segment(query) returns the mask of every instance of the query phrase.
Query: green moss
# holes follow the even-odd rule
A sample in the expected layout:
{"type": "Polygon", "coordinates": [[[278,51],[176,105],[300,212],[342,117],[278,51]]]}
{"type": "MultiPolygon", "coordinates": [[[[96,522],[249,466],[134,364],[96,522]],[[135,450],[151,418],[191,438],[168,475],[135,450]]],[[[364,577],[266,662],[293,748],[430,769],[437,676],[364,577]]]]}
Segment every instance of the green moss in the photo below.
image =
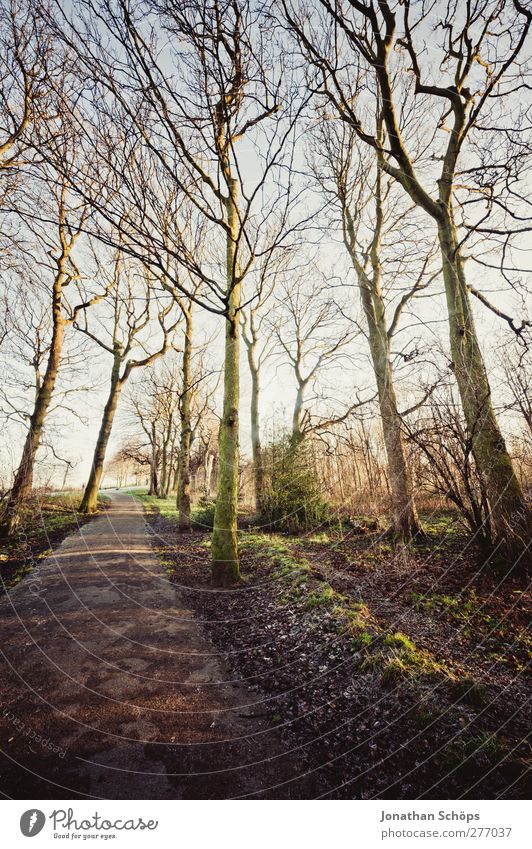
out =
{"type": "Polygon", "coordinates": [[[412,592],[409,597],[415,608],[419,610],[437,611],[445,614],[454,620],[462,622],[468,620],[473,616],[477,614],[481,608],[481,602],[473,590],[453,596],[446,594],[437,594],[425,595],[421,593],[412,592]]]}
{"type": "Polygon", "coordinates": [[[358,652],[362,650],[370,647],[373,641],[373,636],[369,631],[362,630],[354,636],[350,641],[349,645],[351,650],[354,652],[358,652]]]}
{"type": "Polygon", "coordinates": [[[416,654],[417,650],[414,644],[407,636],[400,632],[394,632],[396,633],[386,635],[384,642],[385,645],[397,648],[409,654],[416,654]]]}
{"type": "Polygon", "coordinates": [[[382,650],[374,653],[365,661],[364,668],[380,669],[382,685],[387,688],[392,688],[403,680],[423,677],[442,676],[453,680],[453,675],[444,663],[438,661],[428,652],[420,649],[405,635],[400,632],[384,635],[381,644],[382,650]]]}
{"type": "Polygon", "coordinates": [[[342,597],[326,584],[325,585],[308,594],[304,606],[305,610],[312,610],[318,607],[331,606],[338,599],[342,597]]]}
{"type": "Polygon", "coordinates": [[[453,537],[463,535],[464,529],[456,514],[452,512],[437,512],[435,513],[422,513],[421,517],[424,529],[427,534],[431,536],[442,537],[440,536],[453,537]]]}
{"type": "Polygon", "coordinates": [[[439,755],[439,760],[448,768],[455,768],[461,766],[466,760],[471,759],[478,761],[488,761],[491,765],[499,762],[505,754],[505,747],[493,732],[485,731],[470,737],[460,737],[446,746],[439,755]]]}

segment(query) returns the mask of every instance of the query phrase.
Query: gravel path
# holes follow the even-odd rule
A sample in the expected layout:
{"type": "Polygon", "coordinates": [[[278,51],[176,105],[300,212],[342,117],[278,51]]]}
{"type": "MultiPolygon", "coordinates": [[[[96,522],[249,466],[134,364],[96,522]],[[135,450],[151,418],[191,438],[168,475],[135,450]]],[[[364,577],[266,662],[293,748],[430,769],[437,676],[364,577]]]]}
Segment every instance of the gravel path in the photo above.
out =
{"type": "Polygon", "coordinates": [[[111,491],[111,508],[68,538],[0,601],[0,792],[7,798],[227,798],[244,796],[310,798],[314,790],[294,758],[284,754],[278,732],[247,690],[227,680],[231,677],[219,655],[152,552],[142,509],[130,495],[111,491]]]}

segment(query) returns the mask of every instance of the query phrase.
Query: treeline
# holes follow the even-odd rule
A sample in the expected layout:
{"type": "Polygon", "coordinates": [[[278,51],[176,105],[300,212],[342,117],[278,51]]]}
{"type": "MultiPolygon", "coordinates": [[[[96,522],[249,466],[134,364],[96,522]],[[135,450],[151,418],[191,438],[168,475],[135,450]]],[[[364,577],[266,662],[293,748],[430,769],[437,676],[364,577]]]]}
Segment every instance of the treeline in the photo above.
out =
{"type": "Polygon", "coordinates": [[[254,505],[275,526],[283,516],[327,499],[327,457],[335,456],[341,500],[353,497],[343,478],[362,445],[367,486],[373,487],[370,457],[376,452],[394,535],[409,540],[421,533],[415,482],[453,502],[474,534],[517,563],[530,541],[530,513],[524,490],[527,460],[512,455],[503,436],[489,372],[478,309],[506,329],[505,405],[527,429],[531,424],[527,362],[531,322],[527,317],[523,242],[531,228],[526,186],[530,165],[530,71],[527,52],[532,13],[515,0],[484,0],[473,7],[415,2],[284,2],[76,0],[72,3],[2,0],[0,157],[3,299],[1,337],[5,363],[26,363],[23,398],[4,390],[4,415],[27,426],[23,450],[3,503],[2,533],[15,534],[33,485],[37,454],[46,441],[56,455],[62,447],[46,433],[51,412],[67,402],[84,357],[100,351],[110,362],[105,403],[81,511],[94,512],[115,418],[123,393],[141,438],[123,446],[122,457],[147,466],[151,492],[165,496],[175,489],[181,527],[191,527],[191,476],[203,465],[207,499],[217,469],[212,544],[212,583],[223,586],[239,580],[237,525],[240,457],[241,369],[246,359],[250,378],[249,419],[254,505]],[[265,443],[260,409],[264,376],[280,369],[295,387],[291,432],[272,445],[265,443]],[[443,348],[437,331],[443,292],[448,341],[443,348]],[[369,444],[359,428],[376,414],[380,425],[369,444]],[[308,470],[318,470],[321,490],[314,493],[308,470]],[[296,482],[295,503],[283,501],[291,480],[296,482]],[[223,340],[221,370],[212,353],[223,340]]]}

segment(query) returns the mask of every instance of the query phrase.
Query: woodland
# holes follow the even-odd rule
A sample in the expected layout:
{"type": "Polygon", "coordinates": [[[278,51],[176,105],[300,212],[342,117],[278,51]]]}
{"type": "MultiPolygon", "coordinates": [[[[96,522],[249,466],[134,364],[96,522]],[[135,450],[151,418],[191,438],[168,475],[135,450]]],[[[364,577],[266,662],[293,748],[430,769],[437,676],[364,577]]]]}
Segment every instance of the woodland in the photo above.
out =
{"type": "MultiPolygon", "coordinates": [[[[529,662],[532,458],[531,277],[532,263],[532,7],[524,0],[48,0],[0,0],[0,461],[0,571],[4,593],[21,598],[33,572],[64,541],[112,518],[125,495],[144,517],[152,551],[231,673],[259,701],[284,750],[303,749],[301,773],[312,777],[294,784],[291,760],[280,769],[279,786],[298,797],[521,797],[529,763],[525,675],[529,662]]],[[[28,787],[9,763],[4,781],[28,787]]],[[[210,795],[228,793],[214,782],[210,795]]]]}

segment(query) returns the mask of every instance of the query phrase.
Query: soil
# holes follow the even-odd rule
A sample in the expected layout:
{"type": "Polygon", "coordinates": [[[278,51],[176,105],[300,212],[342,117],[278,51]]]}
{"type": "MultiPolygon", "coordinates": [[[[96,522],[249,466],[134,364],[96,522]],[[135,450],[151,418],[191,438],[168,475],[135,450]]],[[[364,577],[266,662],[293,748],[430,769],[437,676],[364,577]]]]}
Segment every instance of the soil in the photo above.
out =
{"type": "Polygon", "coordinates": [[[319,798],[527,798],[530,754],[527,738],[530,723],[523,627],[529,616],[523,579],[481,569],[476,552],[467,566],[461,539],[443,544],[434,556],[434,539],[410,551],[377,549],[379,536],[346,538],[342,551],[329,543],[312,543],[307,539],[290,539],[291,550],[311,563],[315,571],[306,593],[321,579],[351,600],[364,602],[376,623],[390,633],[400,631],[449,669],[453,679],[435,675],[384,685],[382,669],[368,662],[365,651],[353,652],[349,640],[340,634],[333,613],[325,609],[309,610],[304,598],[287,602],[285,590],[272,576],[271,565],[255,550],[242,555],[243,586],[223,594],[209,592],[209,540],[204,533],[180,534],[171,521],[153,513],[149,519],[156,545],[173,579],[233,671],[256,699],[265,717],[276,723],[287,748],[301,758],[316,780],[319,798]],[[423,600],[436,594],[460,599],[464,586],[474,599],[475,614],[457,604],[446,610],[423,607],[423,600]]]}

